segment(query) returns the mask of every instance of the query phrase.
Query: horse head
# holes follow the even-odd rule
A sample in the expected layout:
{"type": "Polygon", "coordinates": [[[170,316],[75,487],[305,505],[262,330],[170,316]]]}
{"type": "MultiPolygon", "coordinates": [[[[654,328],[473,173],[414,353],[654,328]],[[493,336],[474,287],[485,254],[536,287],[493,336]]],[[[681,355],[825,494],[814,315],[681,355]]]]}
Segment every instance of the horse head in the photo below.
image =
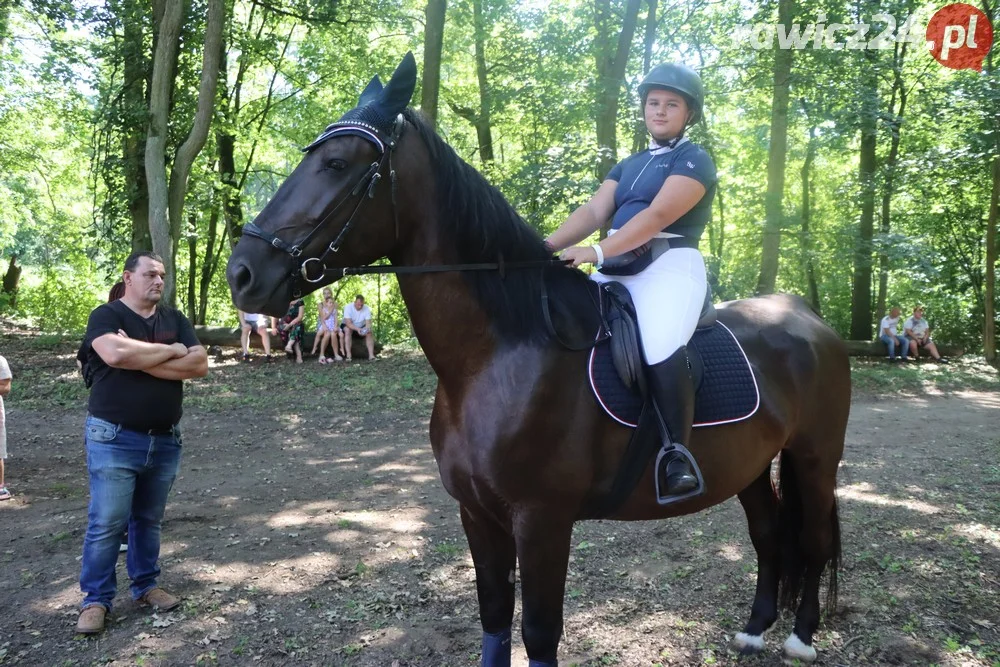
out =
{"type": "Polygon", "coordinates": [[[325,129],[304,151],[304,157],[252,223],[245,224],[243,236],[233,251],[227,266],[227,277],[235,304],[243,311],[275,314],[284,312],[290,299],[336,280],[335,268],[365,265],[389,255],[399,241],[398,212],[393,157],[406,124],[402,114],[409,102],[416,83],[416,66],[413,56],[408,52],[385,87],[376,75],[361,94],[357,106],[325,129]]]}

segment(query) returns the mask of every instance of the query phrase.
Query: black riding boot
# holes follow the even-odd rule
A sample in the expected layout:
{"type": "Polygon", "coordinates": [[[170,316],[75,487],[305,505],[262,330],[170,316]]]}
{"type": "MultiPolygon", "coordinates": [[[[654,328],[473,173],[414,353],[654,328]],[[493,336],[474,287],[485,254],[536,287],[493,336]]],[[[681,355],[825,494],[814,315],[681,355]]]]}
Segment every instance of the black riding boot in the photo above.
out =
{"type": "Polygon", "coordinates": [[[687,457],[673,449],[675,443],[685,446],[689,446],[694,410],[694,387],[689,368],[686,347],[682,346],[666,360],[648,367],[649,391],[660,417],[659,424],[666,454],[665,475],[660,488],[663,495],[671,496],[689,493],[698,487],[698,479],[687,457]]]}

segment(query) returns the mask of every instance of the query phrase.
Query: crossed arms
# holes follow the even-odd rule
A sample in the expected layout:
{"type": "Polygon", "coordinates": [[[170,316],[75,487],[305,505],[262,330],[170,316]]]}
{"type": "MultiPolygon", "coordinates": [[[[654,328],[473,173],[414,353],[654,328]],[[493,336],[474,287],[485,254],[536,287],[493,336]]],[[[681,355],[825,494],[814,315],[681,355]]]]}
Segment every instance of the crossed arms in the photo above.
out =
{"type": "Polygon", "coordinates": [[[204,347],[200,345],[188,347],[179,342],[171,344],[151,343],[131,339],[120,329],[117,333],[107,333],[95,339],[92,343],[93,348],[107,365],[114,368],[143,371],[155,377],[168,380],[181,380],[206,376],[208,371],[207,353],[204,347]]]}

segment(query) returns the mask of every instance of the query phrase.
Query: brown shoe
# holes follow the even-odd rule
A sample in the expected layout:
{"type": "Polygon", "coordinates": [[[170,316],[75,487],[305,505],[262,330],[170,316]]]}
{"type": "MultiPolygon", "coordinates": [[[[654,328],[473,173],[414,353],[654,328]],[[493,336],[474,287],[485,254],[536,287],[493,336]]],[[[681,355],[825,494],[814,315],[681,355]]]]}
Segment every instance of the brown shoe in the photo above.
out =
{"type": "Polygon", "coordinates": [[[89,606],[82,610],[79,616],[75,631],[80,634],[91,635],[101,633],[105,628],[105,619],[107,611],[103,605],[98,604],[89,606]]]}
{"type": "Polygon", "coordinates": [[[162,588],[156,587],[146,592],[138,601],[143,604],[151,606],[155,611],[170,611],[178,607],[181,603],[181,599],[169,593],[162,588]]]}

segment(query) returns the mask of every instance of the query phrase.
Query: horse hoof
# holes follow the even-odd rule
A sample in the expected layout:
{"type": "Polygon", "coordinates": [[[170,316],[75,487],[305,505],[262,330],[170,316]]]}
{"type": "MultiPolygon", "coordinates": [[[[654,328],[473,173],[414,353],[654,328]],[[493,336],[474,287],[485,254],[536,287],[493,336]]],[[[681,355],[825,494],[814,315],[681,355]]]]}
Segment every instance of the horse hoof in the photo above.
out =
{"type": "Polygon", "coordinates": [[[764,649],[765,645],[763,635],[752,635],[742,632],[738,632],[732,641],[732,645],[741,655],[752,655],[760,653],[764,649]]]}
{"type": "Polygon", "coordinates": [[[786,640],[783,646],[784,656],[786,664],[794,664],[794,660],[802,663],[811,663],[815,661],[817,657],[817,652],[813,647],[802,642],[793,632],[786,640]]]}

